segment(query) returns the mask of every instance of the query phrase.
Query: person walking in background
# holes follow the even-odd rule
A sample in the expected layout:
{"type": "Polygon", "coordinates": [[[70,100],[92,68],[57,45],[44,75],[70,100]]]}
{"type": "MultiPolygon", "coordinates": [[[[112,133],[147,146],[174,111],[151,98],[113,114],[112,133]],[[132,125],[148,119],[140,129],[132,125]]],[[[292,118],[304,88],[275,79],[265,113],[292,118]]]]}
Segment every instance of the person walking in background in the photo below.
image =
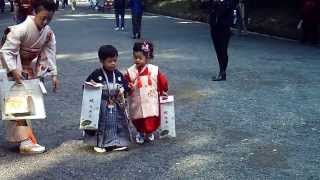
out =
{"type": "Polygon", "coordinates": [[[236,24],[237,22],[238,33],[239,35],[244,34],[244,35],[248,34],[246,22],[247,22],[246,17],[246,11],[245,7],[246,0],[240,0],[239,2],[236,11],[237,9],[237,20],[236,24]]]}
{"type": "Polygon", "coordinates": [[[301,43],[305,43],[305,42],[309,41],[314,45],[319,43],[319,34],[318,29],[320,18],[320,5],[319,0],[304,0],[301,12],[302,18],[302,31],[301,43]]]}
{"type": "Polygon", "coordinates": [[[63,10],[64,8],[68,7],[68,0],[63,0],[62,5],[63,10]]]}
{"type": "Polygon", "coordinates": [[[129,7],[131,8],[132,18],[132,23],[133,39],[140,39],[141,37],[141,27],[143,12],[143,5],[142,0],[130,0],[129,3],[129,7]]]}
{"type": "Polygon", "coordinates": [[[0,9],[1,13],[4,13],[5,5],[5,1],[4,0],[0,0],[0,9]]]}
{"type": "Polygon", "coordinates": [[[215,77],[212,78],[213,81],[222,81],[226,80],[226,72],[228,64],[228,49],[229,41],[231,36],[231,32],[230,28],[233,24],[234,12],[234,8],[235,10],[238,3],[238,1],[236,0],[212,0],[210,1],[211,9],[209,22],[211,31],[211,35],[213,43],[216,53],[219,65],[219,70],[220,68],[219,74],[215,77]]]}
{"type": "Polygon", "coordinates": [[[70,0],[71,4],[72,11],[75,11],[76,9],[76,0],[70,0]]]}
{"type": "Polygon", "coordinates": [[[106,1],[104,0],[97,0],[96,7],[98,11],[104,12],[105,10],[106,1]]]}
{"type": "Polygon", "coordinates": [[[56,10],[60,9],[59,8],[60,0],[55,0],[56,6],[56,10]]]}
{"type": "Polygon", "coordinates": [[[14,10],[14,1],[13,0],[9,0],[10,6],[10,12],[13,12],[14,10]]]}
{"type": "Polygon", "coordinates": [[[15,16],[14,18],[17,24],[21,23],[22,22],[26,19],[28,15],[33,15],[33,11],[32,6],[33,1],[31,0],[14,0],[14,6],[15,16]]]}
{"type": "Polygon", "coordinates": [[[125,25],[125,18],[124,20],[125,14],[125,6],[126,8],[125,0],[114,0],[114,9],[115,13],[116,25],[115,30],[120,30],[120,28],[123,32],[124,31],[125,25]],[[121,23],[121,28],[120,26],[121,23]]]}

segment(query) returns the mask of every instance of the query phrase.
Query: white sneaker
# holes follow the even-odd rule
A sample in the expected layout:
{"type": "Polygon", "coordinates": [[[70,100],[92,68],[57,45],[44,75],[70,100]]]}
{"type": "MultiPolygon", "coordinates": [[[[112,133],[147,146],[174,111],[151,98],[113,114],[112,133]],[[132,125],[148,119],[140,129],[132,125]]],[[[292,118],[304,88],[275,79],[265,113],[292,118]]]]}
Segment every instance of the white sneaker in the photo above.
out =
{"type": "Polygon", "coordinates": [[[115,151],[124,151],[128,150],[128,147],[126,146],[122,146],[118,147],[112,150],[115,151]]]}
{"type": "Polygon", "coordinates": [[[119,31],[120,29],[121,28],[118,27],[114,28],[114,30],[119,31]]]}
{"type": "Polygon", "coordinates": [[[151,133],[147,135],[147,140],[151,142],[155,140],[155,137],[153,133],[151,133]]]}
{"type": "Polygon", "coordinates": [[[30,139],[29,141],[25,141],[20,144],[19,150],[21,154],[37,154],[42,153],[46,150],[45,147],[38,144],[33,144],[30,139]]]}
{"type": "Polygon", "coordinates": [[[123,27],[121,27],[121,31],[124,31],[126,29],[123,27]]]}
{"type": "Polygon", "coordinates": [[[144,139],[144,135],[140,133],[139,132],[136,136],[136,142],[139,144],[143,144],[145,140],[144,139]]]}
{"type": "Polygon", "coordinates": [[[99,153],[103,153],[107,151],[106,150],[105,148],[94,147],[94,151],[99,153]]]}

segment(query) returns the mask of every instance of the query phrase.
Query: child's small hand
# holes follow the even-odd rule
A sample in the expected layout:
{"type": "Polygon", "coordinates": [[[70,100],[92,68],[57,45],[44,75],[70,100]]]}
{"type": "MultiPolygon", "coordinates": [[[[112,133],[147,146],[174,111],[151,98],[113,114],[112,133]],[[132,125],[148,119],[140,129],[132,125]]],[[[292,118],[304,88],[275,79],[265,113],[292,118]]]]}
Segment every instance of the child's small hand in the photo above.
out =
{"type": "Polygon", "coordinates": [[[128,88],[133,89],[134,88],[134,84],[130,82],[129,84],[128,82],[128,88]]]}
{"type": "Polygon", "coordinates": [[[167,100],[168,98],[168,93],[166,92],[162,92],[162,96],[161,96],[163,100],[167,100]]]}
{"type": "Polygon", "coordinates": [[[98,84],[93,80],[91,80],[90,83],[92,83],[94,85],[98,84]]]}
{"type": "Polygon", "coordinates": [[[85,84],[90,85],[87,87],[95,88],[96,88],[96,87],[98,83],[96,83],[96,82],[92,80],[88,82],[85,82],[85,84]]]}

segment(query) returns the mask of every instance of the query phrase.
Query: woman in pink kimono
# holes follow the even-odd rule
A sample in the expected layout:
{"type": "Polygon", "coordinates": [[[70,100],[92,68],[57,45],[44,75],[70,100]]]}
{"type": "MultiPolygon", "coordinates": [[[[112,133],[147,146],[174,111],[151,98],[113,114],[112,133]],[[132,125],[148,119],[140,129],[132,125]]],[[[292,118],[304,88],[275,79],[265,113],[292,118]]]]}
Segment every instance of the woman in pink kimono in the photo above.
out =
{"type": "MultiPolygon", "coordinates": [[[[37,0],[33,7],[35,11],[35,16],[28,16],[25,21],[20,24],[10,27],[5,31],[6,37],[0,52],[1,62],[8,72],[8,77],[20,84],[23,79],[30,79],[39,77],[48,74],[52,76],[54,93],[58,87],[59,82],[57,77],[56,56],[56,43],[54,33],[48,25],[54,15],[55,9],[55,3],[51,0],[37,0]]],[[[21,120],[17,121],[10,121],[8,127],[8,142],[19,142],[20,144],[19,149],[21,153],[41,153],[45,151],[45,147],[38,144],[30,126],[25,120],[21,120]]]]}

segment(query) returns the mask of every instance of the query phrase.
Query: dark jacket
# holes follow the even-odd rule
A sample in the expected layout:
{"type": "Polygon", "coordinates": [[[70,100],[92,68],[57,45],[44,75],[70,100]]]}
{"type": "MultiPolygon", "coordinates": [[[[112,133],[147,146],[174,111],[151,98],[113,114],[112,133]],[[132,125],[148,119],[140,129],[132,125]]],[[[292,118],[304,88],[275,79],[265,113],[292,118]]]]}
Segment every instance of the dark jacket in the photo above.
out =
{"type": "Polygon", "coordinates": [[[319,0],[304,0],[303,3],[302,11],[301,12],[302,18],[306,24],[307,23],[318,24],[320,20],[320,4],[319,0]]]}
{"type": "Polygon", "coordinates": [[[114,0],[114,8],[117,9],[125,9],[126,7],[126,2],[125,1],[127,0],[114,0]]]}
{"type": "MultiPolygon", "coordinates": [[[[87,77],[86,81],[89,82],[92,80],[97,83],[105,84],[106,83],[106,79],[103,72],[101,68],[99,68],[94,71],[87,77]]],[[[122,85],[124,89],[126,94],[129,92],[128,83],[125,79],[123,75],[120,71],[116,69],[115,72],[116,83],[120,84],[122,85]]],[[[113,73],[111,72],[106,71],[107,76],[110,83],[113,82],[113,73]]],[[[106,93],[103,93],[102,95],[102,99],[105,100],[107,99],[107,97],[106,93]]]]}
{"type": "Polygon", "coordinates": [[[4,0],[0,0],[0,7],[1,9],[5,7],[5,1],[4,0]]]}
{"type": "Polygon", "coordinates": [[[131,9],[132,15],[142,15],[143,11],[143,4],[142,0],[130,0],[129,2],[129,6],[131,9]]]}
{"type": "Polygon", "coordinates": [[[212,28],[223,28],[232,26],[233,24],[234,15],[233,12],[236,8],[239,2],[239,0],[211,0],[210,4],[211,10],[210,14],[209,23],[212,28]]]}

